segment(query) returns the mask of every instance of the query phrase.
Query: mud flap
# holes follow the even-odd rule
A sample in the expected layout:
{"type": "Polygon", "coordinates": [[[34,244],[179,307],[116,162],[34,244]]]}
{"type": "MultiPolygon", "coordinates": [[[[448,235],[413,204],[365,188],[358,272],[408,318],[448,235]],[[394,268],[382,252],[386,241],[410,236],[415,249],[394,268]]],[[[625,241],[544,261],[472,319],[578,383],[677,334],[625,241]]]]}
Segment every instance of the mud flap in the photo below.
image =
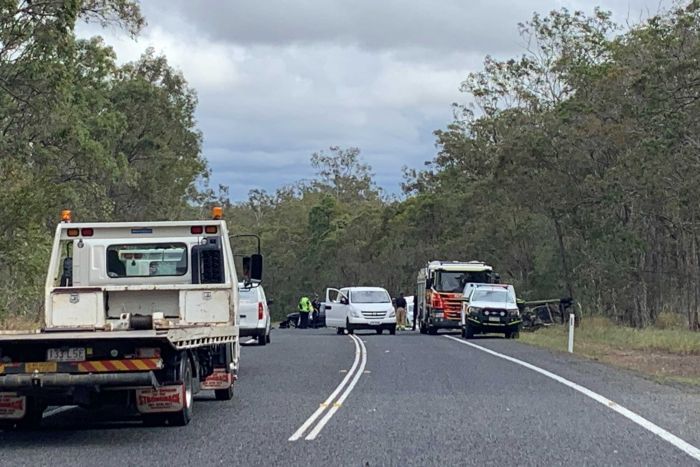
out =
{"type": "Polygon", "coordinates": [[[217,368],[211,375],[207,377],[205,381],[201,385],[201,389],[206,390],[215,390],[228,389],[233,383],[233,377],[231,373],[227,373],[225,368],[217,368]]]}
{"type": "Polygon", "coordinates": [[[15,393],[0,393],[0,419],[5,420],[20,420],[24,418],[27,412],[27,400],[26,396],[19,396],[15,393]]]}
{"type": "Polygon", "coordinates": [[[155,389],[142,389],[136,390],[136,401],[138,411],[143,414],[177,412],[183,409],[185,401],[185,390],[184,385],[177,385],[175,386],[165,386],[155,389]]]}

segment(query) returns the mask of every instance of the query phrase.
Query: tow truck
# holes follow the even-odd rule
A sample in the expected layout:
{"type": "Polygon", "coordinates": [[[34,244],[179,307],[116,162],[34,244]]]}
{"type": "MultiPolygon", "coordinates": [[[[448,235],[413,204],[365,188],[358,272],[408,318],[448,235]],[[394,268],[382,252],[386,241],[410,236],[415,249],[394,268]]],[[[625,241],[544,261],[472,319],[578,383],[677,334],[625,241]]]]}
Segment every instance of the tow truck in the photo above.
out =
{"type": "MultiPolygon", "coordinates": [[[[149,222],[93,223],[73,223],[71,211],[64,211],[56,229],[45,287],[45,301],[41,329],[19,332],[0,332],[0,428],[31,427],[41,424],[43,411],[49,406],[76,405],[91,408],[109,404],[136,408],[148,425],[187,425],[193,416],[193,395],[204,389],[213,389],[217,400],[231,400],[239,369],[238,282],[230,240],[221,208],[213,208],[213,220],[149,222]]],[[[248,257],[248,280],[260,281],[262,277],[262,255],[248,257]]]]}

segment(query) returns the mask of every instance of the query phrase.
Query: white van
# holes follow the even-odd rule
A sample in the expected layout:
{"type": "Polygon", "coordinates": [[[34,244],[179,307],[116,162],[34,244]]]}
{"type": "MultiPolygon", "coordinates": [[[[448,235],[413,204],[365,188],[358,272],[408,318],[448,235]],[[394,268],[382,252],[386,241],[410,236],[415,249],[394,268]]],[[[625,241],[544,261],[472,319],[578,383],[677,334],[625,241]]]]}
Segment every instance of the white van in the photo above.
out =
{"type": "Polygon", "coordinates": [[[239,331],[241,337],[250,336],[254,337],[258,340],[258,345],[265,345],[270,342],[270,334],[271,322],[268,302],[266,298],[264,290],[262,286],[258,284],[254,284],[247,286],[243,283],[239,283],[239,310],[240,324],[239,331]]]}
{"type": "Polygon", "coordinates": [[[340,289],[330,288],[326,290],[326,298],[323,304],[326,320],[326,326],[331,327],[337,327],[337,334],[343,334],[346,329],[350,335],[356,330],[366,329],[373,330],[380,334],[387,329],[393,336],[396,331],[396,314],[389,294],[385,289],[378,287],[349,287],[340,289]]]}

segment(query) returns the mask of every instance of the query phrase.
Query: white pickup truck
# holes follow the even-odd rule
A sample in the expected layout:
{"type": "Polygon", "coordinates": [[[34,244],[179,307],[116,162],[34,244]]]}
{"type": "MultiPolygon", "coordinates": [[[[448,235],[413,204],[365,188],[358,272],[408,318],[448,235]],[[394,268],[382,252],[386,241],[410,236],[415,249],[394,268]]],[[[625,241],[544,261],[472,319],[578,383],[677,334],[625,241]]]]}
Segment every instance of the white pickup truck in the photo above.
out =
{"type": "MultiPolygon", "coordinates": [[[[226,223],[221,218],[221,212],[215,208],[215,220],[199,221],[116,223],[71,223],[69,212],[57,227],[47,277],[42,328],[29,332],[0,332],[0,427],[38,425],[47,405],[76,405],[91,407],[106,404],[116,404],[137,408],[147,424],[186,425],[193,415],[193,395],[203,389],[213,389],[218,400],[231,400],[239,365],[238,284],[226,223]]],[[[259,279],[262,273],[262,256],[254,255],[249,261],[251,280],[259,279]]]]}
{"type": "Polygon", "coordinates": [[[377,334],[381,334],[384,330],[388,330],[390,334],[394,335],[396,331],[396,317],[394,308],[389,294],[385,289],[377,287],[349,287],[340,289],[330,288],[326,290],[326,299],[322,305],[325,313],[326,325],[330,327],[337,327],[337,334],[344,334],[345,329],[349,334],[353,334],[355,330],[375,330],[377,334]]]}

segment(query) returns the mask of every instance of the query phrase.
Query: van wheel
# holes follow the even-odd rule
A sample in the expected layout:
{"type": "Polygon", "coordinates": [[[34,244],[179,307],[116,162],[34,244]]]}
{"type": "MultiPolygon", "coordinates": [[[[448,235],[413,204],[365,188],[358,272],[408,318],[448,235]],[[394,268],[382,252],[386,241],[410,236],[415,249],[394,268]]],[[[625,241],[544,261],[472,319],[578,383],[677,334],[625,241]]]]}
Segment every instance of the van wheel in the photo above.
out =
{"type": "Polygon", "coordinates": [[[345,330],[343,329],[345,328],[340,327],[338,329],[337,327],[337,331],[336,334],[339,335],[343,335],[345,330]]]}
{"type": "Polygon", "coordinates": [[[346,325],[347,333],[350,334],[354,334],[354,329],[350,323],[349,324],[349,319],[347,322],[346,320],[346,325]]]}
{"type": "Polygon", "coordinates": [[[390,335],[395,335],[396,333],[396,326],[392,326],[389,330],[390,335]]]}

